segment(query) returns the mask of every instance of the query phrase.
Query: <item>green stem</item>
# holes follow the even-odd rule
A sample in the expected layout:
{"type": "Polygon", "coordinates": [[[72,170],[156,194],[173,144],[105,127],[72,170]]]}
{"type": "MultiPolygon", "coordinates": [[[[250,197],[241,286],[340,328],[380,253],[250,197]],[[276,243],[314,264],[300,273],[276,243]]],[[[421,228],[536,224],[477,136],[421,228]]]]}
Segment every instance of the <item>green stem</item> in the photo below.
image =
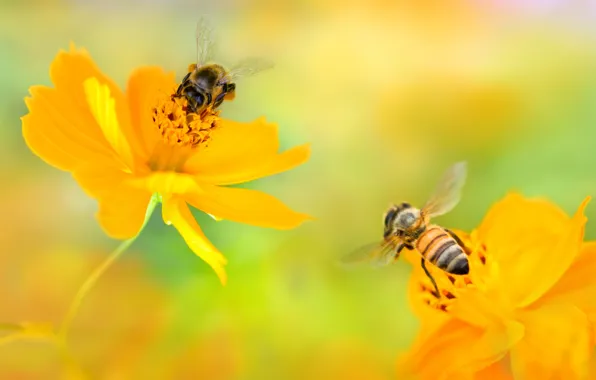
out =
{"type": "Polygon", "coordinates": [[[22,325],[13,323],[0,323],[0,331],[10,331],[10,332],[22,330],[22,325]]]}
{"type": "Polygon", "coordinates": [[[100,266],[95,269],[79,289],[71,304],[60,328],[58,331],[58,340],[65,343],[70,326],[76,315],[84,298],[100,277],[121,255],[137,238],[147,224],[155,208],[160,201],[160,198],[158,194],[154,194],[151,199],[147,208],[144,221],[138,233],[133,237],[122,242],[106,259],[100,266]]]}

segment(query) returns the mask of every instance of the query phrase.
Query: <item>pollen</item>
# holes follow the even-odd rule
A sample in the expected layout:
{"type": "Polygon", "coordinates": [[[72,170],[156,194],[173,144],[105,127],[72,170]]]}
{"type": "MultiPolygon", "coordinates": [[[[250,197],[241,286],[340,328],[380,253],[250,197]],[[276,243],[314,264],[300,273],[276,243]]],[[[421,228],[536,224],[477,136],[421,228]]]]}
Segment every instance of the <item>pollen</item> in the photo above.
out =
{"type": "Polygon", "coordinates": [[[197,148],[206,146],[210,139],[212,132],[220,127],[219,110],[217,111],[208,108],[200,114],[187,112],[187,100],[183,97],[179,97],[171,95],[161,100],[157,104],[153,109],[153,120],[161,135],[163,140],[167,145],[184,147],[197,148]]]}

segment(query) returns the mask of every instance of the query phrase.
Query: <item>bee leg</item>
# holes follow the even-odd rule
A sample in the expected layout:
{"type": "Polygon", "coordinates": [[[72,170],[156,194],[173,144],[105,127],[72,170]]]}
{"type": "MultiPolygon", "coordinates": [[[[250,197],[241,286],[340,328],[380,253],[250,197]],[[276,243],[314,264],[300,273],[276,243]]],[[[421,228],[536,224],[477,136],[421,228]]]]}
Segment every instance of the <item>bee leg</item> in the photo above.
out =
{"type": "Polygon", "coordinates": [[[440,292],[435,280],[426,267],[425,262],[426,261],[424,257],[422,257],[421,260],[421,265],[425,273],[433,284],[435,290],[435,294],[437,298],[441,298],[440,292]]]}
{"type": "Polygon", "coordinates": [[[415,248],[411,245],[406,243],[401,243],[396,249],[395,255],[395,259],[397,259],[404,248],[406,248],[410,250],[412,250],[415,248]]]}
{"type": "Polygon", "coordinates": [[[179,96],[181,95],[184,87],[185,82],[187,81],[191,73],[189,72],[183,79],[176,92],[176,95],[179,96]]]}
{"type": "Polygon", "coordinates": [[[465,252],[468,256],[471,254],[471,251],[456,234],[452,231],[446,228],[445,229],[445,230],[456,242],[465,252]]]}
{"type": "Polygon", "coordinates": [[[399,257],[401,252],[406,246],[403,244],[399,244],[396,249],[394,256],[394,260],[397,260],[399,257]]]}

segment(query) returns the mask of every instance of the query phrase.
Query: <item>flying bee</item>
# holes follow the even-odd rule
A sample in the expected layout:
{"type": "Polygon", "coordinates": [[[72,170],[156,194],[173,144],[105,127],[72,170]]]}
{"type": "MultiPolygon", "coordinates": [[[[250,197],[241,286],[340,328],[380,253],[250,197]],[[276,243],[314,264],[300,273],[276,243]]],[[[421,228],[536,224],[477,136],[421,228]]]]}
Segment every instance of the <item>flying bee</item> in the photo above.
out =
{"type": "Polygon", "coordinates": [[[421,254],[421,266],[433,284],[437,297],[441,297],[435,280],[426,267],[426,260],[448,273],[458,275],[464,275],[469,273],[469,265],[465,246],[456,234],[446,228],[430,224],[430,218],[445,214],[452,210],[459,202],[466,175],[466,162],[459,162],[447,169],[432,196],[420,210],[405,202],[391,207],[384,215],[384,236],[382,242],[364,246],[341,259],[347,264],[365,261],[369,262],[374,266],[383,266],[395,262],[404,248],[415,249],[421,254]]]}
{"type": "Polygon", "coordinates": [[[228,70],[219,64],[210,62],[213,48],[212,30],[206,23],[203,18],[197,25],[196,33],[197,53],[197,62],[189,66],[189,71],[183,79],[176,92],[175,97],[186,97],[188,104],[188,112],[200,114],[207,109],[214,110],[220,106],[224,100],[232,100],[235,96],[236,86],[235,82],[238,78],[255,74],[274,66],[271,62],[255,58],[246,59],[233,66],[228,70]]]}

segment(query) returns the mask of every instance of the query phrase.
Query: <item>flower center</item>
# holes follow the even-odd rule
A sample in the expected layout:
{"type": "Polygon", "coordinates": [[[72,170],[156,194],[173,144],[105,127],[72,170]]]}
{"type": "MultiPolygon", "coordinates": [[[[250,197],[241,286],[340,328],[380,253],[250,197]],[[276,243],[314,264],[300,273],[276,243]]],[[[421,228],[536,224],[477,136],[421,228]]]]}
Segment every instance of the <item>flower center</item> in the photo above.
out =
{"type": "Polygon", "coordinates": [[[154,171],[180,171],[189,156],[198,149],[206,147],[212,137],[212,132],[221,126],[220,111],[208,107],[199,114],[192,112],[188,112],[187,98],[177,96],[173,93],[159,99],[156,105],[152,110],[152,118],[162,138],[155,148],[149,161],[149,167],[154,171]]]}
{"type": "Polygon", "coordinates": [[[161,100],[153,110],[153,119],[161,135],[164,142],[169,145],[196,148],[207,143],[211,136],[211,132],[219,127],[220,123],[219,115],[220,111],[216,111],[209,107],[200,114],[187,112],[187,99],[184,97],[178,97],[174,95],[170,95],[165,101],[161,100]]]}
{"type": "MultiPolygon", "coordinates": [[[[438,294],[429,279],[424,275],[419,278],[419,282],[420,296],[424,303],[431,307],[444,312],[449,312],[449,306],[457,299],[459,290],[472,286],[475,286],[470,275],[453,275],[437,268],[428,268],[437,283],[440,294],[438,294]]],[[[468,253],[468,261],[475,260],[478,265],[484,266],[486,262],[486,246],[482,243],[480,246],[468,253]]],[[[475,267],[471,266],[470,271],[475,267]]]]}

